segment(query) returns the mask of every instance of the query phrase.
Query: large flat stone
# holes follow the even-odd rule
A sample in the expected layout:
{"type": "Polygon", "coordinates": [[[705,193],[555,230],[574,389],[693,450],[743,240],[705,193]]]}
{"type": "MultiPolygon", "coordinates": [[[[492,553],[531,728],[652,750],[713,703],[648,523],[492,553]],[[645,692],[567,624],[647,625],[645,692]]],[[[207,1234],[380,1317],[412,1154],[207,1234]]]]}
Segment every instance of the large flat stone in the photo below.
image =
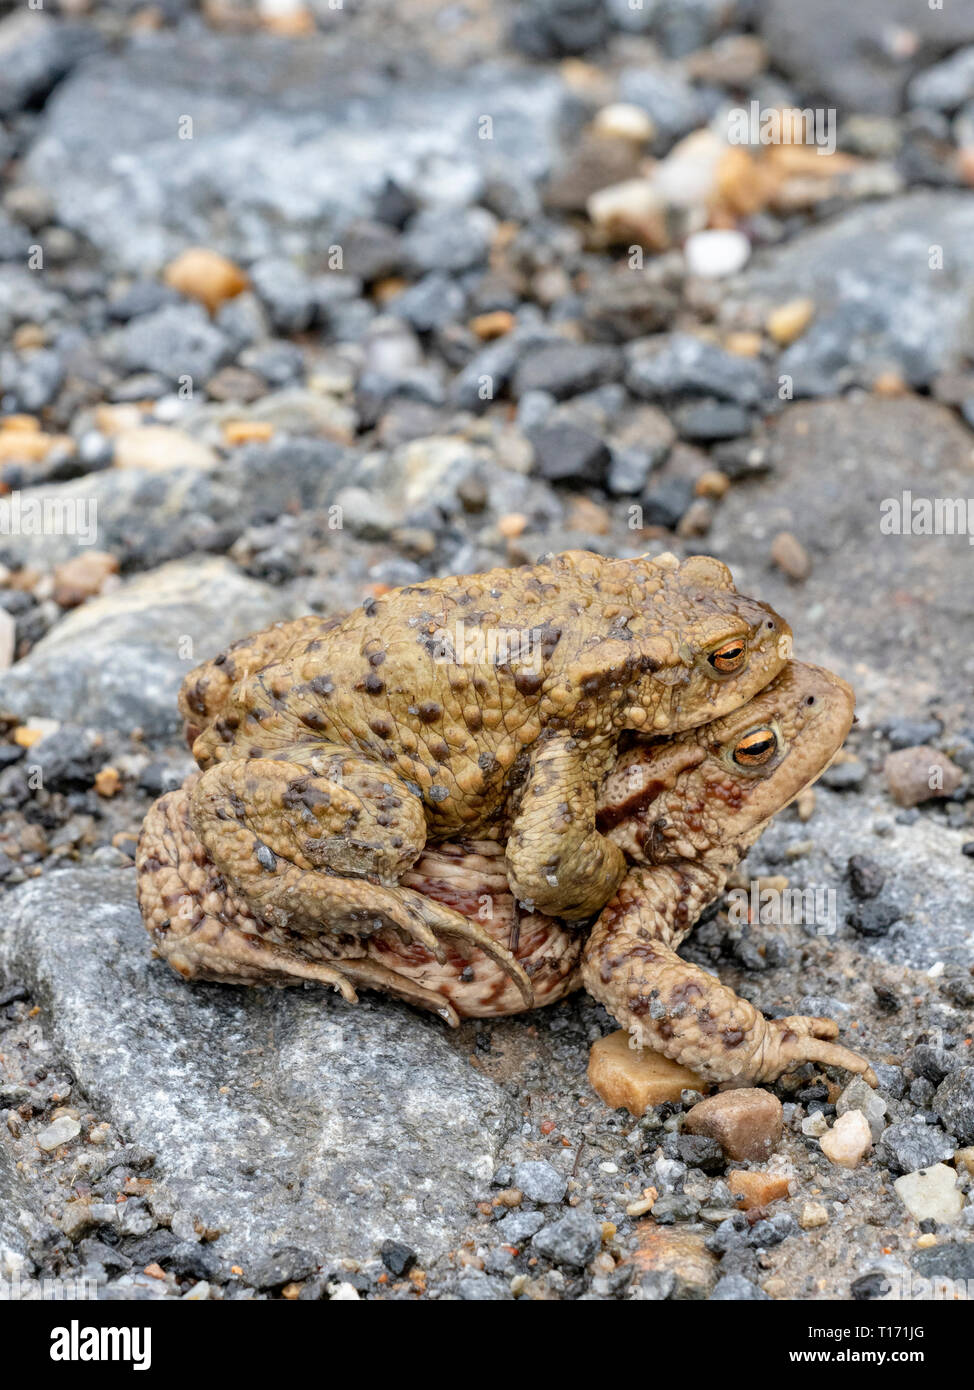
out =
{"type": "Polygon", "coordinates": [[[92,59],[64,82],[46,109],[42,132],[29,153],[27,176],[54,197],[60,221],[85,233],[110,260],[143,273],[160,266],[188,244],[203,243],[240,258],[323,253],[348,221],[367,212],[390,176],[432,203],[468,200],[491,165],[506,160],[523,177],[542,175],[552,156],[557,113],[563,89],[558,79],[536,71],[529,82],[503,67],[476,68],[457,78],[414,63],[406,79],[392,79],[379,54],[345,53],[336,35],[289,43],[264,36],[230,37],[199,32],[190,45],[181,35],[148,35],[119,55],[92,59]],[[481,138],[481,116],[492,119],[492,138],[481,138]],[[192,139],[180,138],[180,120],[192,120],[192,139]]]}
{"type": "Polygon", "coordinates": [[[778,358],[777,371],[792,378],[794,395],[832,395],[853,382],[869,385],[882,370],[896,369],[914,386],[925,386],[937,372],[963,364],[969,351],[974,317],[974,264],[969,251],[974,238],[974,199],[969,194],[920,191],[887,202],[866,204],[764,253],[742,279],[745,301],[763,301],[770,307],[807,294],[817,307],[811,326],[778,358]],[[943,254],[938,266],[935,247],[943,254]]]}
{"type": "Polygon", "coordinates": [[[471,1066],[440,1024],[386,1000],[349,1006],[329,992],[253,990],[185,983],[161,962],[153,962],[136,906],[132,871],[89,868],[48,875],[9,895],[0,931],[0,968],[24,978],[51,1021],[55,1049],[89,1099],[131,1143],[145,1145],[157,1155],[152,1176],[171,1190],[179,1206],[223,1232],[213,1247],[222,1260],[251,1272],[279,1247],[298,1247],[318,1262],[347,1257],[372,1258],[385,1238],[403,1239],[426,1261],[460,1240],[476,1197],[489,1181],[500,1145],[521,1118],[511,1096],[471,1066]]]}

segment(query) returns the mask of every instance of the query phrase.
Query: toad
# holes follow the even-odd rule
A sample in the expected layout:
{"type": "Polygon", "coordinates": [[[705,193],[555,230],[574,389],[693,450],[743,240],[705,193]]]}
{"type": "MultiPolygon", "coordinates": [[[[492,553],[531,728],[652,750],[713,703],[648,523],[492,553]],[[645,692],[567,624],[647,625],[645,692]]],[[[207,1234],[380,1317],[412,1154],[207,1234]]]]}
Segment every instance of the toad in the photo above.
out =
{"type": "Polygon", "coordinates": [[[727,568],[710,557],[614,560],[579,550],[549,557],[534,565],[401,587],[343,617],[280,625],[190,674],[180,697],[202,773],[189,795],[192,832],[236,899],[267,926],[314,937],[324,932],[365,937],[389,925],[442,960],[450,944],[478,945],[506,968],[529,1004],[532,984],[512,955],[475,921],[403,882],[426,845],[459,836],[505,841],[504,868],[511,890],[527,909],[575,922],[589,918],[608,901],[627,873],[624,850],[596,826],[596,795],[625,730],[663,737],[726,716],[769,682],[791,656],[791,629],[771,608],[737,593],[727,568]]]}
{"type": "MultiPolygon", "coordinates": [[[[767,1082],[807,1060],[844,1068],[876,1081],[867,1061],[835,1042],[838,1027],[829,1019],[797,1017],[769,1020],[710,975],[675,954],[703,908],[720,895],[730,873],[770,819],[823,771],[838,750],[852,722],[853,696],[846,684],[825,670],[792,662],[746,706],[721,719],[668,740],[640,740],[617,756],[597,795],[596,823],[625,856],[628,870],[616,893],[589,927],[521,908],[508,882],[503,846],[498,840],[467,837],[428,846],[402,880],[403,886],[473,920],[494,945],[508,948],[531,980],[536,1004],[551,1003],[583,985],[630,1031],[635,1045],[646,1044],[714,1081],[767,1082]]],[[[160,798],[147,818],[138,856],[140,903],[157,952],[184,975],[243,983],[297,984],[308,980],[333,985],[354,1001],[356,986],[381,990],[433,1011],[455,1026],[460,1017],[487,1017],[521,1012],[526,1004],[501,961],[469,942],[455,942],[440,960],[422,944],[384,926],[370,934],[323,932],[314,935],[266,923],[220,873],[193,832],[190,786],[160,798]]]]}

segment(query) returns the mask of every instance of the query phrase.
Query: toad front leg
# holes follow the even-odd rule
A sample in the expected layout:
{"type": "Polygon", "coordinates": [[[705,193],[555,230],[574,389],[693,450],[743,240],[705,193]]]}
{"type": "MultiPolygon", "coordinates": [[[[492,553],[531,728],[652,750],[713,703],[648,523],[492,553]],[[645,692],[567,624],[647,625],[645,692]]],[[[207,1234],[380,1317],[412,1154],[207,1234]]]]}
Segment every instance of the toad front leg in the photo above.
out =
{"type": "Polygon", "coordinates": [[[571,920],[589,917],[604,905],[623,879],[626,867],[624,853],[595,829],[597,792],[614,757],[613,745],[590,749],[568,736],[554,736],[535,747],[521,802],[510,833],[506,854],[511,891],[523,902],[531,903],[537,911],[571,920]]]}
{"type": "Polygon", "coordinates": [[[533,1000],[530,981],[511,955],[477,923],[397,882],[423,849],[427,830],[421,803],[403,782],[384,767],[334,744],[290,750],[281,757],[223,761],[203,772],[191,793],[189,820],[208,858],[262,923],[306,937],[327,933],[363,936],[390,926],[407,939],[421,943],[441,961],[444,943],[478,948],[497,962],[516,982],[529,1008],[533,1000]]]}
{"type": "Polygon", "coordinates": [[[582,970],[584,985],[641,1043],[692,1069],[710,1081],[768,1082],[808,1060],[862,1074],[871,1086],[878,1084],[866,1060],[833,1041],[839,1030],[832,1020],[797,1016],[766,1021],[755,1008],[702,969],[682,960],[674,950],[702,909],[723,888],[723,877],[708,867],[685,861],[651,868],[633,867],[611,902],[605,907],[585,946],[582,970]]]}

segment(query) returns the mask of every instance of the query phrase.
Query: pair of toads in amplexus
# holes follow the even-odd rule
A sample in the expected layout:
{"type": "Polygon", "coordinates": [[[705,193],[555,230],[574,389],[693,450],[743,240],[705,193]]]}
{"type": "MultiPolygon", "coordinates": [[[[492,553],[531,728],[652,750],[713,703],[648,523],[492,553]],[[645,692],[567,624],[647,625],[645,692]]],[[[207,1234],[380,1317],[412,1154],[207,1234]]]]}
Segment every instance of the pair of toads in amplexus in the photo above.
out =
{"type": "Polygon", "coordinates": [[[772,817],[814,781],[837,754],[854,720],[854,692],[834,673],[793,659],[790,625],[766,604],[738,593],[727,566],[708,556],[615,559],[576,550],[543,558],[536,565],[433,580],[392,590],[343,615],[282,622],[231,647],[189,674],[178,698],[199,772],[152,805],[137,853],[139,903],[156,953],[184,977],[253,985],[324,984],[354,1003],[359,989],[379,990],[447,1020],[521,1013],[586,988],[630,1033],[633,1045],[663,1054],[709,1082],[765,1083],[808,1061],[874,1077],[867,1061],[839,1043],[833,1020],[799,1016],[768,1019],[709,973],[679,958],[677,948],[772,817]]]}

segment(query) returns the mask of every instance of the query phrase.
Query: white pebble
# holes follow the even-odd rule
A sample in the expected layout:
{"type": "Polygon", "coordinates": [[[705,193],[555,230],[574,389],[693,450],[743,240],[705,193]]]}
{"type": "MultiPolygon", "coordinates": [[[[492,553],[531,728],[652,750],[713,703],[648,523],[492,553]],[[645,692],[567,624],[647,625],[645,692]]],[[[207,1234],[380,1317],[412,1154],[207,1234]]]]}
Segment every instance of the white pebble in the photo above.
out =
{"type": "Polygon", "coordinates": [[[37,1135],[37,1143],[39,1148],[46,1152],[52,1151],[61,1145],[71,1142],[80,1135],[81,1127],[79,1121],[68,1116],[62,1116],[54,1121],[37,1135]]]}
{"type": "Polygon", "coordinates": [[[602,136],[627,139],[637,142],[646,142],[652,139],[655,133],[655,126],[649,115],[641,107],[627,103],[613,103],[601,109],[597,114],[593,123],[595,131],[602,136]]]}
{"type": "Polygon", "coordinates": [[[849,1110],[838,1118],[830,1131],[819,1139],[822,1150],[833,1164],[849,1169],[854,1169],[870,1149],[873,1142],[869,1124],[865,1115],[860,1110],[849,1110]]]}
{"type": "Polygon", "coordinates": [[[328,1290],[330,1301],[358,1301],[360,1297],[358,1292],[353,1285],[346,1282],[328,1284],[328,1290]]]}
{"type": "Polygon", "coordinates": [[[750,257],[751,247],[749,240],[743,233],[730,229],[713,229],[695,232],[687,238],[684,248],[684,258],[688,274],[708,278],[722,278],[734,274],[743,269],[750,257]]]}
{"type": "Polygon", "coordinates": [[[963,1194],[958,1190],[955,1170],[942,1163],[901,1176],[893,1184],[895,1191],[905,1207],[917,1221],[930,1220],[948,1223],[955,1221],[960,1215],[963,1207],[963,1194]]]}

